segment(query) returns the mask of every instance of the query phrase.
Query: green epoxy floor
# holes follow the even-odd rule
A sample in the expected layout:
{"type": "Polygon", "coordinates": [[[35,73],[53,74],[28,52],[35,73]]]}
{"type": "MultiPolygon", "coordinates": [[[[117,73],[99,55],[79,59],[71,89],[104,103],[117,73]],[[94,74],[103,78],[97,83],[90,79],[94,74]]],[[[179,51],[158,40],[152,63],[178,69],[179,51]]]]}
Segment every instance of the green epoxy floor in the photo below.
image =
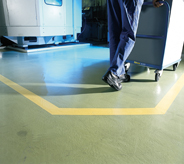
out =
{"type": "MultiPolygon", "coordinates": [[[[115,116],[54,116],[44,110],[0,81],[0,164],[184,164],[184,103],[183,99],[184,95],[184,87],[180,92],[168,110],[165,115],[115,116]]],[[[155,107],[168,91],[184,73],[184,62],[182,61],[176,71],[172,71],[172,67],[167,68],[164,72],[159,82],[154,82],[154,69],[149,69],[135,65],[131,65],[129,72],[131,76],[131,82],[123,84],[123,89],[119,92],[115,92],[101,81],[101,77],[106,71],[109,65],[109,48],[98,46],[87,47],[76,47],[53,51],[37,52],[28,54],[9,50],[0,50],[0,74],[5,77],[29,90],[60,108],[92,108],[151,108],[155,107]]]]}

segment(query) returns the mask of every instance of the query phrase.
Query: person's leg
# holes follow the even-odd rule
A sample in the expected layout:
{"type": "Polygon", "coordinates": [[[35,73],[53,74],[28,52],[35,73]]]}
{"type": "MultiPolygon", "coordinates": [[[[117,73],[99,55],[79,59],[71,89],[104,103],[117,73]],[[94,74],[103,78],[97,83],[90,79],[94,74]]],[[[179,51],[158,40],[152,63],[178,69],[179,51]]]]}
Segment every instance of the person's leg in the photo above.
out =
{"type": "Polygon", "coordinates": [[[107,0],[108,14],[108,24],[109,28],[110,44],[110,68],[102,78],[102,80],[108,84],[113,88],[116,90],[120,90],[122,87],[121,82],[124,81],[124,77],[121,75],[125,73],[124,62],[125,62],[133,47],[135,42],[135,36],[137,28],[139,16],[143,0],[107,0]]]}
{"type": "Polygon", "coordinates": [[[108,19],[108,23],[109,39],[110,55],[110,64],[111,64],[116,52],[118,45],[120,41],[120,36],[122,29],[121,14],[121,10],[118,0],[107,0],[108,19]]]}
{"type": "MultiPolygon", "coordinates": [[[[125,69],[124,65],[126,60],[131,52],[133,48],[135,43],[135,39],[137,30],[139,18],[140,13],[143,2],[143,0],[109,0],[110,2],[115,1],[119,3],[119,7],[121,12],[121,21],[121,30],[120,34],[119,31],[119,25],[118,27],[117,24],[120,25],[117,22],[112,29],[112,27],[109,28],[110,33],[114,33],[116,34],[111,34],[110,39],[110,45],[111,43],[110,49],[112,48],[113,50],[111,55],[111,53],[109,54],[114,57],[111,59],[110,68],[109,70],[114,74],[118,76],[120,76],[123,74],[125,74],[125,69]],[[117,36],[118,34],[119,33],[119,41],[117,47],[115,47],[116,43],[117,45],[117,40],[116,40],[112,37],[111,39],[111,36],[117,36]],[[115,53],[113,56],[112,54],[115,52],[115,53]],[[116,28],[117,27],[117,32],[116,30],[115,32],[116,28]],[[114,49],[116,48],[116,51],[114,49]],[[114,48],[111,47],[113,47],[114,45],[114,48]]],[[[114,21],[113,23],[112,21],[112,26],[113,26],[114,21]]],[[[116,11],[119,13],[119,10],[116,11]]],[[[111,15],[110,13],[110,17],[112,17],[111,15]]],[[[120,17],[118,16],[117,16],[118,18],[120,17]]]]}
{"type": "MultiPolygon", "coordinates": [[[[111,64],[113,60],[116,53],[117,48],[120,41],[120,36],[122,28],[121,15],[121,8],[120,8],[118,0],[107,0],[108,18],[108,22],[109,36],[110,54],[110,64],[111,64]]],[[[118,78],[118,77],[113,74],[112,73],[109,69],[104,76],[103,75],[102,80],[108,84],[113,88],[116,90],[120,90],[122,87],[121,83],[118,78]]]]}

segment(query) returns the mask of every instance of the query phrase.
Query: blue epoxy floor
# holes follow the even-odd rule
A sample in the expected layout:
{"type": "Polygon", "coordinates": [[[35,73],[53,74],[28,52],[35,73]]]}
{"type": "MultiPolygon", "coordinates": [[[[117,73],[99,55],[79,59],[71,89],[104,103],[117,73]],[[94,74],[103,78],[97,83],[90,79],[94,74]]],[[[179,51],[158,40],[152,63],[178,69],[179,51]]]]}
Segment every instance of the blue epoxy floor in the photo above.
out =
{"type": "MultiPolygon", "coordinates": [[[[124,164],[184,164],[184,103],[183,99],[184,93],[184,87],[180,92],[168,110],[165,115],[115,116],[53,116],[0,81],[0,163],[5,164],[23,163],[46,164],[84,164],[88,163],[95,164],[124,164]]],[[[131,82],[123,84],[123,88],[120,92],[116,92],[103,82],[101,78],[109,66],[109,48],[100,46],[87,46],[83,47],[76,47],[53,51],[49,51],[29,53],[24,53],[8,50],[0,50],[0,74],[48,101],[60,108],[93,108],[154,108],[184,73],[184,62],[182,61],[176,72],[172,71],[172,67],[167,68],[164,72],[159,82],[154,82],[154,69],[150,69],[134,65],[131,65],[129,72],[131,76],[131,82]]]]}

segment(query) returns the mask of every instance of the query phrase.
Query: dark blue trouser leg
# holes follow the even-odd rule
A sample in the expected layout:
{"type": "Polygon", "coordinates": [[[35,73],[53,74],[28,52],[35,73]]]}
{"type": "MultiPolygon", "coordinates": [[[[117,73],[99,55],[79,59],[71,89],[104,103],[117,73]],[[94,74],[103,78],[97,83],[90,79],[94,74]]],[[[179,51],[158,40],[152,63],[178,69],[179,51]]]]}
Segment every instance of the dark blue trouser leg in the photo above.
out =
{"type": "Polygon", "coordinates": [[[110,42],[110,66],[109,70],[112,71],[115,75],[119,76],[125,73],[125,69],[124,64],[129,55],[134,47],[136,34],[138,25],[139,17],[142,5],[144,0],[107,0],[108,14],[108,23],[110,42]]]}

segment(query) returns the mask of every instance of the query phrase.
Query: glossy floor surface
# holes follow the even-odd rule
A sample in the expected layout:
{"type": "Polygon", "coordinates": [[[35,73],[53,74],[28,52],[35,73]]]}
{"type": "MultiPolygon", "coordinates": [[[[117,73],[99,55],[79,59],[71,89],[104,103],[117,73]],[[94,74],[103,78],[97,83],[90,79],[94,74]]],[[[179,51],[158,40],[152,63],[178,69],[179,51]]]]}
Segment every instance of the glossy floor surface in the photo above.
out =
{"type": "Polygon", "coordinates": [[[155,78],[154,69],[135,65],[131,65],[129,72],[132,80],[128,83],[122,83],[123,87],[121,91],[117,92],[112,89],[101,80],[101,78],[109,66],[109,48],[102,46],[81,46],[77,47],[64,48],[60,50],[29,53],[24,53],[2,49],[0,51],[0,163],[3,164],[184,164],[184,86],[184,61],[182,61],[176,71],[173,71],[171,66],[165,69],[162,76],[158,82],[155,82],[155,78]]]}

